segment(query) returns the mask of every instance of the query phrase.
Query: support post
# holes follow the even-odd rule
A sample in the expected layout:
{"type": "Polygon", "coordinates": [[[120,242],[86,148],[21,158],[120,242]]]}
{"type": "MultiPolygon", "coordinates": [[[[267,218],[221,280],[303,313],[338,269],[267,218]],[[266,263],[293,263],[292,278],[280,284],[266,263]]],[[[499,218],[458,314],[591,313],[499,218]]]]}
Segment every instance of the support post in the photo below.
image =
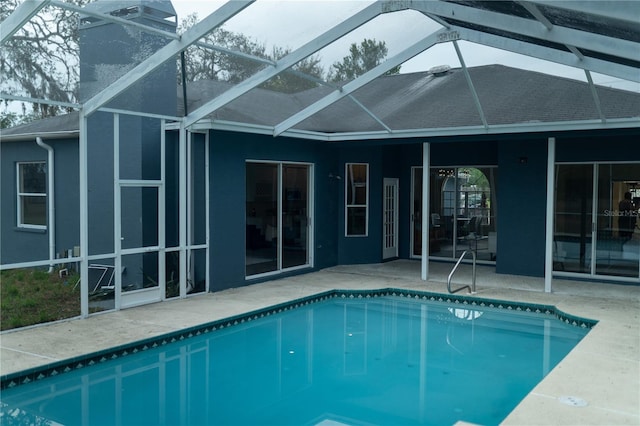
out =
{"type": "Polygon", "coordinates": [[[114,207],[113,211],[114,217],[114,249],[115,253],[114,266],[114,294],[115,302],[114,306],[115,310],[120,310],[122,305],[122,192],[120,174],[120,115],[114,112],[113,117],[113,185],[114,207]]]}
{"type": "Polygon", "coordinates": [[[160,296],[161,300],[166,300],[166,121],[161,119],[160,136],[160,175],[161,183],[158,189],[158,244],[159,248],[158,255],[158,281],[160,285],[160,296]]]}
{"type": "Polygon", "coordinates": [[[179,210],[179,260],[180,268],[179,272],[180,282],[180,298],[186,297],[187,273],[187,249],[186,251],[187,239],[187,176],[186,129],[181,122],[179,133],[179,201],[180,205],[179,210]]]}
{"type": "Polygon", "coordinates": [[[205,222],[206,226],[206,279],[205,290],[206,292],[211,291],[210,272],[211,272],[210,261],[210,195],[210,182],[211,178],[210,173],[210,167],[209,156],[210,146],[209,131],[207,131],[205,135],[205,198],[206,220],[205,222]]]}
{"type": "Polygon", "coordinates": [[[430,209],[429,204],[430,190],[429,186],[430,182],[430,143],[423,143],[423,162],[422,185],[422,200],[421,229],[422,234],[421,241],[422,246],[421,251],[421,279],[425,281],[428,279],[429,259],[429,225],[430,209]]]}
{"type": "Polygon", "coordinates": [[[85,318],[89,315],[88,292],[88,184],[87,177],[88,173],[87,160],[88,162],[87,147],[87,119],[82,108],[79,112],[79,202],[80,212],[79,216],[80,236],[80,277],[81,317],[85,318]]]}
{"type": "Polygon", "coordinates": [[[553,242],[554,218],[555,204],[554,206],[555,188],[555,137],[548,137],[547,175],[546,221],[545,236],[545,292],[550,293],[552,289],[553,259],[553,242]]]}

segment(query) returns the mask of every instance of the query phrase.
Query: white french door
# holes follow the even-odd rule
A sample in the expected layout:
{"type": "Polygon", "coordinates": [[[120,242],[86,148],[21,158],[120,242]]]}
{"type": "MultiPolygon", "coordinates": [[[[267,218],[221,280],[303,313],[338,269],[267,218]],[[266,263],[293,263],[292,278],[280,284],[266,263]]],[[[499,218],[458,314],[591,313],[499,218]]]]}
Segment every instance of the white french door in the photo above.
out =
{"type": "Polygon", "coordinates": [[[397,178],[384,178],[383,209],[383,259],[398,257],[398,205],[399,183],[397,178]]]}

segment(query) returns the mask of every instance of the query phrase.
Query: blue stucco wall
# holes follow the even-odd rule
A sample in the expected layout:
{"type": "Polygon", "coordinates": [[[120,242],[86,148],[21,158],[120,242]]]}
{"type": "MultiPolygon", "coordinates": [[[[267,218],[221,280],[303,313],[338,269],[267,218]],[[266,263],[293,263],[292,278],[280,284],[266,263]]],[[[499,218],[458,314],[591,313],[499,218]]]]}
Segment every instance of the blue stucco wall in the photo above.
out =
{"type": "Polygon", "coordinates": [[[556,136],[556,162],[565,162],[622,161],[640,161],[640,129],[627,129],[600,135],[591,133],[577,132],[570,134],[564,134],[556,136]]]}
{"type": "Polygon", "coordinates": [[[340,201],[338,224],[339,231],[338,262],[344,264],[376,263],[382,261],[382,215],[383,161],[383,146],[371,146],[364,149],[353,146],[342,146],[339,151],[341,184],[338,197],[340,201]],[[369,219],[367,236],[345,236],[345,192],[346,186],[345,163],[369,163],[369,219]]]}
{"type": "Polygon", "coordinates": [[[332,154],[331,146],[319,142],[294,140],[285,138],[273,138],[269,136],[251,135],[215,131],[210,133],[210,215],[211,237],[210,241],[211,291],[240,286],[255,282],[257,280],[245,280],[245,271],[246,183],[246,160],[306,162],[314,164],[314,191],[315,195],[314,228],[314,268],[318,269],[337,264],[337,246],[338,248],[336,221],[338,210],[336,203],[337,180],[328,175],[340,174],[337,160],[332,154]]]}
{"type": "Polygon", "coordinates": [[[498,182],[498,207],[497,240],[498,252],[495,272],[509,274],[535,276],[544,276],[546,195],[546,177],[547,149],[546,138],[537,140],[502,140],[499,145],[498,182]],[[526,163],[521,162],[521,158],[526,158],[526,163]]]}
{"type": "MultiPolygon", "coordinates": [[[[411,140],[389,145],[358,143],[328,143],[215,131],[210,133],[210,233],[211,291],[254,283],[245,279],[245,177],[247,160],[313,163],[314,167],[314,268],[318,269],[339,264],[375,263],[382,261],[382,186],[384,177],[400,178],[400,213],[399,258],[409,258],[410,230],[411,166],[421,166],[423,141],[411,140]],[[367,237],[346,237],[344,226],[345,166],[347,162],[370,163],[369,232],[367,237]]],[[[498,253],[496,272],[508,274],[542,276],[544,271],[547,136],[508,138],[478,142],[431,143],[432,164],[437,166],[498,165],[497,197],[498,209],[498,253]]],[[[15,220],[15,161],[46,160],[46,151],[31,142],[2,142],[1,147],[3,204],[1,220],[2,243],[0,256],[3,263],[47,259],[47,233],[17,230],[15,220]]],[[[113,230],[112,155],[112,122],[109,114],[97,113],[95,125],[89,128],[91,168],[89,185],[91,254],[112,251],[113,230]]],[[[79,244],[78,215],[78,153],[76,140],[47,141],[56,151],[56,177],[57,251],[68,250],[79,244]]],[[[640,161],[640,131],[615,132],[604,135],[557,134],[556,161],[640,161]]],[[[178,191],[177,184],[177,137],[175,132],[167,137],[167,246],[177,246],[178,191]]],[[[203,136],[194,134],[195,243],[204,243],[204,187],[203,136]]],[[[121,138],[137,135],[153,144],[158,131],[139,121],[124,119],[121,128],[121,138]]],[[[156,150],[145,153],[144,149],[130,155],[153,159],[149,165],[136,169],[140,177],[155,178],[158,174],[156,150]]]]}
{"type": "MultiPolygon", "coordinates": [[[[45,260],[49,258],[49,228],[45,231],[17,228],[17,187],[16,162],[47,161],[47,151],[36,145],[35,137],[33,141],[15,142],[4,142],[0,144],[0,176],[2,199],[0,212],[0,263],[5,264],[21,262],[45,260]]],[[[78,149],[77,140],[69,139],[47,140],[43,141],[54,148],[54,160],[55,174],[54,178],[56,227],[56,252],[64,252],[79,245],[79,198],[78,149]]]]}
{"type": "MultiPolygon", "coordinates": [[[[111,254],[114,250],[114,169],[113,165],[114,153],[114,114],[98,112],[90,116],[87,123],[88,189],[88,203],[89,255],[111,254]]],[[[121,179],[152,180],[160,178],[160,140],[161,136],[159,120],[121,115],[119,124],[120,156],[119,165],[121,179]]],[[[122,191],[122,226],[123,248],[137,247],[157,244],[157,192],[143,190],[143,196],[137,200],[133,190],[122,191]]]]}
{"type": "Polygon", "coordinates": [[[88,118],[87,131],[87,154],[89,161],[87,181],[88,195],[88,238],[89,244],[88,251],[89,255],[109,253],[114,252],[113,219],[113,123],[112,114],[97,112],[88,118]]]}
{"type": "Polygon", "coordinates": [[[411,233],[411,217],[412,213],[411,198],[411,184],[412,180],[411,171],[412,166],[422,166],[422,143],[414,143],[401,146],[397,148],[400,156],[398,160],[400,163],[396,167],[400,169],[400,186],[399,191],[400,195],[399,212],[399,257],[406,259],[410,258],[411,233]]]}
{"type": "Polygon", "coordinates": [[[440,166],[444,167],[451,166],[491,166],[497,164],[499,152],[498,143],[494,140],[484,140],[476,142],[458,142],[453,140],[446,143],[438,142],[430,144],[431,162],[433,166],[440,166]]]}

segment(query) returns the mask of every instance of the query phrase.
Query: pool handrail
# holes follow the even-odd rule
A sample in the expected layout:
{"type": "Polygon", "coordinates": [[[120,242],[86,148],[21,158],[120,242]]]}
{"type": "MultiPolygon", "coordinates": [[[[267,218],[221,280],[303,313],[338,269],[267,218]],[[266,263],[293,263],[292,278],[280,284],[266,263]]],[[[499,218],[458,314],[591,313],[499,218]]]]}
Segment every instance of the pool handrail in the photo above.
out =
{"type": "Polygon", "coordinates": [[[476,293],[476,254],[474,250],[465,250],[459,258],[455,265],[452,269],[448,277],[447,282],[447,288],[449,293],[452,294],[457,292],[463,289],[468,288],[470,293],[476,293]],[[457,288],[459,289],[451,290],[451,282],[452,278],[458,267],[464,258],[468,253],[472,253],[472,281],[471,286],[467,285],[457,288]]]}

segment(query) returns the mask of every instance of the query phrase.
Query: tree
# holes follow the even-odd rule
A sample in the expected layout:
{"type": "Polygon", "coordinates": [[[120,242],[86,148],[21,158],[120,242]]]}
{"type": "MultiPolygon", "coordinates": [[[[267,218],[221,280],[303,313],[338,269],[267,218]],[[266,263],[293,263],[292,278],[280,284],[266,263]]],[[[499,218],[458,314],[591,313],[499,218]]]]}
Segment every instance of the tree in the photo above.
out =
{"type": "MultiPolygon", "coordinates": [[[[255,60],[199,45],[193,45],[185,51],[185,81],[210,80],[237,83],[242,81],[254,74],[265,65],[255,60]]],[[[216,28],[201,40],[205,44],[272,61],[277,60],[289,54],[291,50],[275,46],[269,54],[266,46],[253,40],[245,35],[228,31],[222,28],[216,28]]],[[[272,90],[290,93],[315,87],[317,83],[312,82],[313,78],[323,79],[324,71],[320,64],[322,60],[317,56],[312,56],[301,61],[292,67],[297,73],[284,72],[264,83],[261,87],[272,90]],[[304,73],[312,77],[311,79],[303,77],[299,73],[304,73]]],[[[194,13],[183,19],[178,29],[178,33],[183,33],[198,22],[198,14],[194,13]]],[[[182,82],[182,70],[179,66],[179,81],[182,82]]]]}
{"type": "MultiPolygon", "coordinates": [[[[388,53],[388,49],[384,41],[376,42],[375,39],[365,39],[358,45],[355,43],[351,44],[349,51],[349,55],[344,57],[341,62],[337,62],[332,65],[329,75],[329,79],[334,82],[349,81],[354,79],[379,65],[386,57],[388,53]]],[[[398,74],[400,70],[400,66],[396,66],[385,74],[398,74]]]]}
{"type": "MultiPolygon", "coordinates": [[[[242,81],[257,71],[262,65],[258,62],[220,51],[197,45],[192,45],[185,52],[185,81],[207,80],[224,81],[235,83],[242,81]]],[[[243,35],[228,31],[222,28],[216,28],[200,40],[205,44],[213,45],[221,48],[240,52],[257,57],[266,58],[266,47],[262,44],[256,42],[243,35]]],[[[177,33],[182,34],[199,21],[197,13],[193,13],[182,20],[177,33]]],[[[178,74],[179,82],[182,82],[182,71],[179,65],[178,74]]]]}
{"type": "MultiPolygon", "coordinates": [[[[29,21],[9,39],[5,43],[0,50],[0,72],[2,76],[1,91],[10,94],[73,103],[77,101],[79,76],[78,57],[78,39],[77,14],[58,7],[46,7],[29,21]]],[[[42,104],[33,104],[33,110],[31,114],[24,113],[22,119],[35,119],[56,115],[66,110],[62,107],[42,104]]],[[[18,6],[20,0],[1,0],[0,5],[0,20],[6,19],[18,6]]],[[[79,7],[87,4],[90,0],[67,0],[79,7]]],[[[4,120],[11,118],[11,113],[4,112],[3,116],[4,120]]]]}
{"type": "MultiPolygon", "coordinates": [[[[290,70],[286,70],[264,83],[261,87],[271,90],[287,93],[294,93],[310,89],[318,86],[318,80],[324,79],[324,69],[321,65],[321,57],[317,55],[313,55],[304,59],[293,66],[290,70]]],[[[285,48],[274,47],[270,57],[273,60],[277,60],[291,53],[291,49],[285,48]]]]}
{"type": "Polygon", "coordinates": [[[3,129],[13,127],[19,124],[19,119],[17,113],[9,111],[5,112],[0,113],[0,129],[3,129]]]}

